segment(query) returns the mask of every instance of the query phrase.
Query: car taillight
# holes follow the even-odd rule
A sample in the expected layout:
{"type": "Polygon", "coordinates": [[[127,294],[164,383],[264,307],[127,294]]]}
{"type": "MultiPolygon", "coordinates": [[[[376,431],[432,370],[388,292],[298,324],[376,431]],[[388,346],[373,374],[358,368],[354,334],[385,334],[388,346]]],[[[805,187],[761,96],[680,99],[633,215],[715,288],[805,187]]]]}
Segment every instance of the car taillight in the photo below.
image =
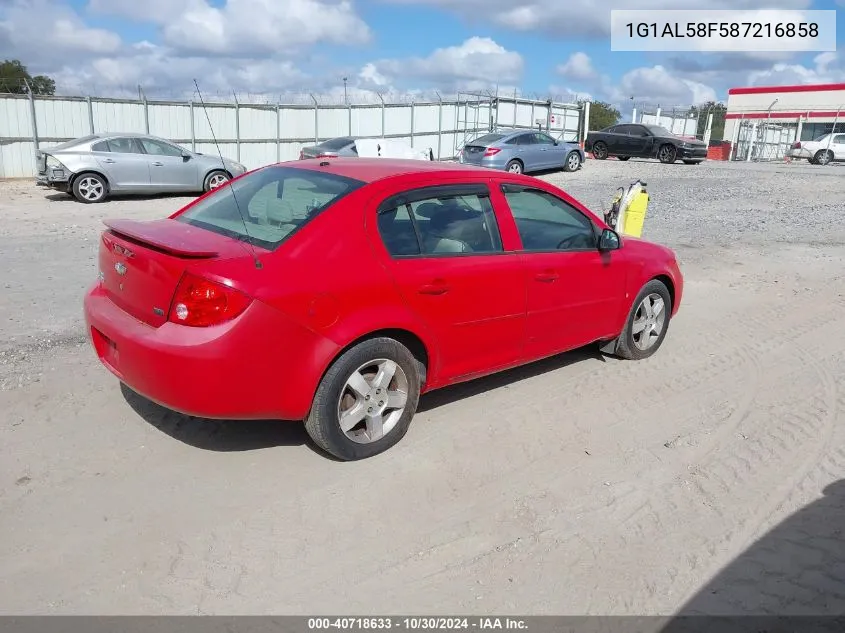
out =
{"type": "Polygon", "coordinates": [[[186,272],[178,284],[170,309],[169,320],[175,323],[195,327],[205,327],[219,324],[230,320],[243,313],[252,301],[250,297],[230,287],[186,272]]]}
{"type": "Polygon", "coordinates": [[[501,151],[499,148],[498,148],[491,147],[487,148],[484,154],[484,157],[490,157],[495,155],[501,151]]]}
{"type": "Polygon", "coordinates": [[[799,149],[803,146],[801,146],[801,142],[796,142],[792,145],[792,149],[799,149]]]}

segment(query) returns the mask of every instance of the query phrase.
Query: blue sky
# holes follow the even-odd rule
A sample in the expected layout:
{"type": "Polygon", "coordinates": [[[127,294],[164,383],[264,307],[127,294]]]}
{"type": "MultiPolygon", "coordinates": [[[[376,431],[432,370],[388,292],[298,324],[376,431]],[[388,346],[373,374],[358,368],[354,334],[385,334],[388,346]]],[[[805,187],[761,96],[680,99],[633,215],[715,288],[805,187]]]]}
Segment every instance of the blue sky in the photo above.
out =
{"type": "MultiPolygon", "coordinates": [[[[406,98],[435,91],[448,96],[460,90],[518,92],[525,95],[562,98],[589,97],[620,103],[630,100],[669,106],[723,98],[731,86],[845,81],[843,53],[801,54],[625,53],[611,52],[608,28],[610,8],[633,8],[630,0],[287,0],[0,0],[0,58],[19,58],[35,72],[53,75],[63,93],[135,95],[139,84],[150,98],[177,97],[192,93],[194,76],[208,93],[248,95],[277,99],[306,98],[310,91],[324,100],[342,99],[344,76],[351,98],[371,100],[378,93],[406,98]]],[[[635,6],[646,9],[836,9],[844,13],[845,0],[643,0],[635,6]]],[[[839,44],[845,40],[840,28],[839,44]]]]}

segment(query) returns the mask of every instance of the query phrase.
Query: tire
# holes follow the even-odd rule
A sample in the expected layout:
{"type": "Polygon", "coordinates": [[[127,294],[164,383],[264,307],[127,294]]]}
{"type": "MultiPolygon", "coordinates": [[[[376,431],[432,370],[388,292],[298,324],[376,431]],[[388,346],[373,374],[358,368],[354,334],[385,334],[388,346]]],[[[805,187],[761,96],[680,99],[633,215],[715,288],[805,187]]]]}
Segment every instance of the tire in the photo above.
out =
{"type": "Polygon", "coordinates": [[[828,164],[832,161],[833,157],[833,152],[829,150],[820,150],[814,155],[815,164],[824,166],[828,164]]]}
{"type": "Polygon", "coordinates": [[[670,294],[665,284],[659,280],[653,279],[643,287],[634,302],[623,332],[617,340],[615,348],[615,354],[623,359],[632,360],[642,360],[651,356],[660,348],[668,330],[671,318],[672,305],[670,294]],[[647,298],[651,304],[658,297],[664,303],[661,313],[663,317],[662,323],[658,314],[652,321],[643,308],[647,298]],[[647,331],[653,334],[656,325],[661,326],[658,335],[648,337],[648,347],[643,345],[642,332],[647,331]],[[635,323],[647,322],[646,330],[635,333],[635,323]]]}
{"type": "Polygon", "coordinates": [[[563,171],[568,172],[572,172],[576,171],[580,168],[582,163],[581,158],[579,153],[575,151],[571,151],[567,156],[564,163],[563,171]]]}
{"type": "Polygon", "coordinates": [[[697,165],[704,161],[698,160],[683,160],[684,164],[689,165],[697,165]]]}
{"type": "Polygon", "coordinates": [[[657,157],[660,162],[666,164],[673,164],[677,158],[677,150],[672,144],[664,144],[658,148],[657,157]]]}
{"type": "Polygon", "coordinates": [[[343,462],[368,458],[384,452],[396,444],[405,436],[418,405],[423,366],[404,345],[393,339],[383,337],[366,340],[352,347],[335,360],[319,384],[310,413],[305,422],[305,429],[317,446],[343,462]],[[356,423],[345,431],[340,424],[343,410],[360,412],[349,420],[356,423]],[[374,381],[384,367],[393,369],[392,379],[381,386],[374,381]],[[386,394],[405,393],[404,405],[401,409],[392,406],[386,394]],[[382,421],[382,434],[373,439],[369,434],[378,428],[374,423],[377,419],[382,421]],[[367,415],[368,410],[379,409],[384,415],[367,415]],[[359,385],[357,394],[349,385],[353,381],[359,385]]]}
{"type": "Polygon", "coordinates": [[[505,168],[507,172],[520,174],[524,173],[524,166],[520,160],[515,159],[508,162],[505,168]]]}
{"type": "Polygon", "coordinates": [[[96,173],[90,172],[84,172],[74,179],[72,187],[72,194],[78,201],[88,204],[104,202],[108,195],[108,184],[106,179],[102,176],[96,173]]]}
{"type": "Polygon", "coordinates": [[[229,174],[222,170],[215,170],[206,175],[203,185],[203,191],[207,192],[224,184],[230,180],[229,174]]]}
{"type": "Polygon", "coordinates": [[[623,162],[628,160],[631,158],[628,156],[618,156],[616,160],[623,161],[623,162]]]}
{"type": "Polygon", "coordinates": [[[608,150],[607,145],[603,142],[600,141],[593,144],[592,153],[594,157],[599,160],[604,160],[608,158],[608,150]]]}

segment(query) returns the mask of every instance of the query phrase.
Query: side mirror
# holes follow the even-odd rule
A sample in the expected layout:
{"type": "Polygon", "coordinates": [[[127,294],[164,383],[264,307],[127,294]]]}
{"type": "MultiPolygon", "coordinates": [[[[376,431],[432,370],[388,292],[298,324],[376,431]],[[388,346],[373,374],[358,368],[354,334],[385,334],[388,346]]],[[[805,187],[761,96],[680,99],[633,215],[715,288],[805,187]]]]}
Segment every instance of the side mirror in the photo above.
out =
{"type": "Polygon", "coordinates": [[[599,239],[599,250],[603,252],[617,250],[621,247],[621,241],[619,235],[614,231],[607,228],[603,230],[599,239]]]}
{"type": "Polygon", "coordinates": [[[186,151],[183,151],[181,154],[182,159],[184,160],[188,160],[191,158],[191,154],[186,151]]]}
{"type": "Polygon", "coordinates": [[[554,141],[553,139],[553,142],[555,146],[559,145],[559,141],[555,139],[554,141]]]}

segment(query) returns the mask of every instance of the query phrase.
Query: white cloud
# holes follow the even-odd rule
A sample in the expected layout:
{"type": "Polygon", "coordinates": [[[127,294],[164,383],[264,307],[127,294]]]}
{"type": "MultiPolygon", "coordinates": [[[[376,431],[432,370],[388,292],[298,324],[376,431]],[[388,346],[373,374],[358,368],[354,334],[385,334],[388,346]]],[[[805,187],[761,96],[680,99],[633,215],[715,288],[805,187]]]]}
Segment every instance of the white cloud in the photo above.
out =
{"type": "Polygon", "coordinates": [[[593,80],[598,76],[590,58],[586,53],[580,52],[574,52],[564,64],[558,66],[556,70],[562,76],[569,79],[578,80],[593,80]]]}
{"type": "Polygon", "coordinates": [[[777,85],[830,83],[845,82],[845,61],[840,53],[830,52],[824,52],[815,56],[811,67],[798,64],[776,63],[770,69],[752,72],[748,79],[748,85],[777,85]]]}
{"type": "Polygon", "coordinates": [[[7,55],[12,52],[35,70],[58,60],[70,61],[94,54],[115,54],[123,43],[118,35],[108,30],[88,27],[72,9],[46,0],[8,0],[0,6],[0,49],[7,55]]]}
{"type": "MultiPolygon", "coordinates": [[[[488,21],[505,28],[520,31],[541,31],[560,38],[572,36],[607,36],[610,31],[610,10],[615,9],[631,9],[631,0],[607,0],[600,2],[593,0],[521,0],[515,9],[512,0],[381,0],[398,4],[427,4],[451,10],[472,22],[488,21]]],[[[776,3],[778,9],[807,9],[813,4],[811,0],[708,0],[684,0],[683,9],[739,9],[743,10],[770,9],[776,3]]],[[[637,10],[679,9],[678,0],[639,0],[636,4],[637,10]]]]}
{"type": "Polygon", "coordinates": [[[157,23],[161,26],[164,43],[175,50],[212,54],[230,54],[287,53],[299,51],[302,47],[322,42],[349,45],[369,42],[372,34],[368,26],[357,14],[351,0],[227,0],[222,7],[212,6],[208,0],[149,0],[145,2],[134,0],[90,0],[89,10],[157,23]]]}
{"type": "Polygon", "coordinates": [[[665,106],[686,105],[701,103],[706,101],[717,100],[717,93],[712,87],[674,75],[661,65],[650,67],[637,68],[624,74],[618,83],[618,87],[614,85],[610,90],[610,97],[615,100],[622,100],[631,98],[665,106]]]}
{"type": "Polygon", "coordinates": [[[471,37],[459,45],[437,49],[426,57],[414,57],[402,59],[387,59],[374,62],[365,67],[367,74],[373,74],[386,81],[396,81],[404,78],[422,80],[434,85],[446,88],[458,86],[467,89],[477,89],[490,88],[502,83],[518,83],[522,76],[524,65],[523,58],[519,53],[507,50],[490,38],[471,37]]]}

